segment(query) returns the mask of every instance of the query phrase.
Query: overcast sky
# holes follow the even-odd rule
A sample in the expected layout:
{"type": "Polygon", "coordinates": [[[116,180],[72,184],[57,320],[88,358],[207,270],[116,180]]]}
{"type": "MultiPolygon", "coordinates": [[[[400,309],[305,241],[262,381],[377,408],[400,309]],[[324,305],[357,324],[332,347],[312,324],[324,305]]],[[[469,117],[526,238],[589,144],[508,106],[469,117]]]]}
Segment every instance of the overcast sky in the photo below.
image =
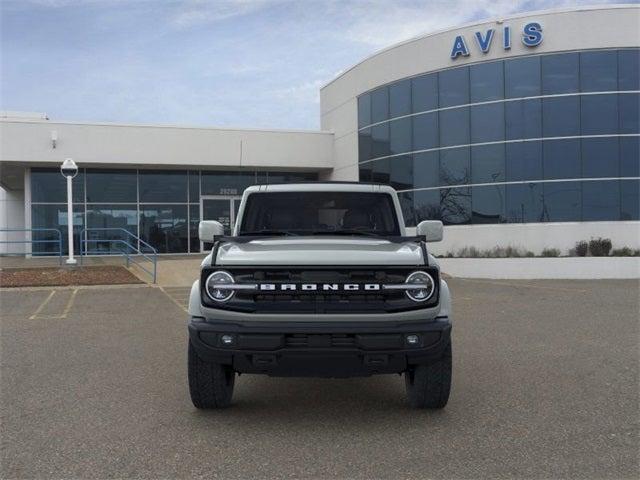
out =
{"type": "Polygon", "coordinates": [[[314,129],[319,127],[319,87],[353,64],[380,49],[413,36],[480,19],[539,9],[587,4],[594,2],[555,0],[405,0],[1,0],[1,74],[0,109],[45,112],[55,120],[181,124],[192,125],[314,129]]]}

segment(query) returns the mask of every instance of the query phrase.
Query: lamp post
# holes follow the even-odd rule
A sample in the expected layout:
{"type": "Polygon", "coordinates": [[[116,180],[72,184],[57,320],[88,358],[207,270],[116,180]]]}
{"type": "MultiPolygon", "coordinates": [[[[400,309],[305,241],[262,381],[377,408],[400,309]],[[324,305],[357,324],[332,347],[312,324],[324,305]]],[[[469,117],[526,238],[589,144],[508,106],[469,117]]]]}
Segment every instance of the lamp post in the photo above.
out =
{"type": "Polygon", "coordinates": [[[60,167],[62,175],[66,178],[67,184],[67,203],[68,237],[69,258],[66,260],[66,264],[71,265],[75,265],[77,262],[74,256],[73,233],[73,210],[72,206],[73,202],[72,187],[72,179],[78,174],[78,168],[72,158],[66,158],[60,167]]]}

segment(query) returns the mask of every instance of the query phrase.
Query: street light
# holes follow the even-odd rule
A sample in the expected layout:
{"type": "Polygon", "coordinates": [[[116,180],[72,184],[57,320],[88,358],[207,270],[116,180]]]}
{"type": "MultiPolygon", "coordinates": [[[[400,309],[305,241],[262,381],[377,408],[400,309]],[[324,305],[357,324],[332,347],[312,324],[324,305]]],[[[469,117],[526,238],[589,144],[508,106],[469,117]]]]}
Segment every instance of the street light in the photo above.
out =
{"type": "Polygon", "coordinates": [[[60,167],[62,175],[66,178],[67,184],[67,202],[68,236],[69,257],[66,261],[66,264],[71,265],[75,265],[77,262],[74,257],[73,234],[73,214],[72,203],[73,199],[72,192],[72,179],[78,174],[78,168],[72,158],[66,158],[60,167]]]}

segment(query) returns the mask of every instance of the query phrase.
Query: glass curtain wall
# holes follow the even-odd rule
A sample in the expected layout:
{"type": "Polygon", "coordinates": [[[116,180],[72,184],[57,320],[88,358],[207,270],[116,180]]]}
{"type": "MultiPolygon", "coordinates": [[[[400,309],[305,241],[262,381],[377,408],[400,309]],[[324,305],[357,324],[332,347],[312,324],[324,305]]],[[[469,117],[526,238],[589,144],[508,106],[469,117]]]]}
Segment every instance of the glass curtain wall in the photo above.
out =
{"type": "MultiPolygon", "coordinates": [[[[238,196],[247,187],[254,184],[285,183],[317,180],[317,174],[300,172],[215,171],[181,170],[81,169],[73,181],[74,247],[76,252],[80,253],[80,232],[87,227],[83,250],[92,254],[119,254],[123,249],[136,250],[138,246],[134,236],[153,246],[160,253],[199,253],[198,225],[200,218],[200,195],[238,196]]],[[[32,228],[52,228],[61,230],[64,254],[68,252],[66,231],[67,227],[66,184],[58,169],[35,169],[31,170],[32,228]]],[[[57,254],[57,243],[34,243],[32,252],[37,255],[57,254]]],[[[34,232],[34,240],[58,239],[56,232],[34,232]]]]}
{"type": "Polygon", "coordinates": [[[364,94],[358,98],[359,156],[360,180],[387,183],[399,191],[408,226],[426,219],[440,219],[447,224],[621,220],[637,220],[640,201],[640,127],[640,49],[619,49],[541,55],[482,63],[435,72],[399,81],[364,94]]]}

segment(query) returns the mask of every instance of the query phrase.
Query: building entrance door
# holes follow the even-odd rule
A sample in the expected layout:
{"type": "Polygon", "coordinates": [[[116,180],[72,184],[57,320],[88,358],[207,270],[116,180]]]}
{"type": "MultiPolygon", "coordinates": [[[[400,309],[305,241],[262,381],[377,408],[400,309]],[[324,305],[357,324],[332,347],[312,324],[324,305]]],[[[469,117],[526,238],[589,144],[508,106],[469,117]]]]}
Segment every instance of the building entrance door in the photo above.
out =
{"type": "MultiPolygon", "coordinates": [[[[225,228],[225,235],[230,235],[234,226],[237,213],[239,208],[241,197],[217,196],[202,196],[200,208],[201,216],[201,220],[215,220],[221,223],[225,228]]],[[[201,251],[206,252],[212,248],[212,244],[201,242],[201,251]]]]}

